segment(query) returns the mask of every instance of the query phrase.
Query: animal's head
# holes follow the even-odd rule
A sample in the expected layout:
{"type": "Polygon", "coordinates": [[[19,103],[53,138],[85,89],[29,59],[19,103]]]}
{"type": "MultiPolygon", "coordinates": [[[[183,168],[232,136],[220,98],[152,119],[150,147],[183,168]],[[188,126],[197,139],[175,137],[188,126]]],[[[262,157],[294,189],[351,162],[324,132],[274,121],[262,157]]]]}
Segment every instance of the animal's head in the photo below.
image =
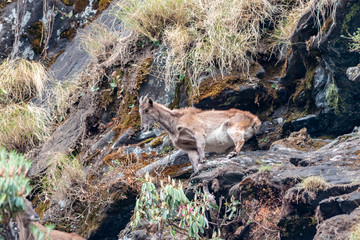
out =
{"type": "Polygon", "coordinates": [[[25,207],[26,207],[25,211],[23,213],[23,217],[24,221],[29,221],[27,222],[34,221],[39,221],[40,219],[39,215],[34,210],[31,202],[25,198],[24,199],[25,207]]]}
{"type": "Polygon", "coordinates": [[[154,108],[154,104],[153,100],[146,95],[145,97],[141,97],[139,101],[139,111],[141,118],[141,130],[144,132],[148,131],[151,126],[153,126],[156,121],[156,119],[154,116],[155,112],[154,108]]]}

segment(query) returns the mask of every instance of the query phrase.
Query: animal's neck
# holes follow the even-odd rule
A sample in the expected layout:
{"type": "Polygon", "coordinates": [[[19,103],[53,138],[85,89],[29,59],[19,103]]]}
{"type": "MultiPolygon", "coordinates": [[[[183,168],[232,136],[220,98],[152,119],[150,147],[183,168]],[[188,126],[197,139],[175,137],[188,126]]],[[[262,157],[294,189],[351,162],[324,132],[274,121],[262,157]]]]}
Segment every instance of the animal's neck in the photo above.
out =
{"type": "Polygon", "coordinates": [[[168,108],[160,104],[154,103],[154,106],[158,112],[158,121],[163,128],[170,133],[174,133],[177,119],[171,109],[168,108]]]}

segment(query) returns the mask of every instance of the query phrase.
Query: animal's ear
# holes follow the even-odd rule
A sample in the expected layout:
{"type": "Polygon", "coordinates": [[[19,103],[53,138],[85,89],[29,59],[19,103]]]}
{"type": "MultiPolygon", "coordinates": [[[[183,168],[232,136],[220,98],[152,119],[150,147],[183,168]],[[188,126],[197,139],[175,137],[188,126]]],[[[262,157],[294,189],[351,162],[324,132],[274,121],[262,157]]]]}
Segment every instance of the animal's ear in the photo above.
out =
{"type": "Polygon", "coordinates": [[[153,108],[153,102],[152,98],[149,98],[148,102],[151,108],[152,106],[153,108]]]}

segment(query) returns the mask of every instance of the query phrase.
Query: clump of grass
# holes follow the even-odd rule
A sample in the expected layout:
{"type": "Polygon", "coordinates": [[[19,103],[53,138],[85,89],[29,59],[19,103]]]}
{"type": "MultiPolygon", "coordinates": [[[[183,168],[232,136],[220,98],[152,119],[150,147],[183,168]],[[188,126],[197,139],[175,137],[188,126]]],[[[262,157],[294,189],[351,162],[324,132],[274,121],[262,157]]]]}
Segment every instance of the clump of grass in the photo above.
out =
{"type": "Polygon", "coordinates": [[[15,149],[20,152],[25,152],[30,149],[34,147],[44,140],[50,133],[48,126],[49,120],[50,122],[49,113],[45,109],[28,104],[27,105],[21,104],[11,104],[0,108],[0,145],[4,146],[8,149],[15,149]]]}
{"type": "Polygon", "coordinates": [[[305,0],[296,0],[292,5],[286,6],[281,7],[281,13],[278,18],[279,18],[278,22],[275,26],[274,31],[270,35],[270,39],[271,43],[270,46],[273,50],[282,44],[289,46],[290,44],[290,38],[294,32],[300,19],[306,11],[311,11],[315,19],[318,30],[320,35],[324,32],[322,26],[326,19],[330,17],[333,9],[334,4],[337,0],[320,0],[322,1],[314,0],[307,1],[305,0]]]}
{"type": "Polygon", "coordinates": [[[51,164],[46,173],[46,177],[44,178],[42,183],[44,188],[44,192],[49,195],[57,199],[65,199],[69,196],[80,192],[84,189],[86,184],[87,184],[85,171],[84,170],[78,159],[68,156],[62,153],[54,153],[50,160],[51,164]]]}
{"type": "Polygon", "coordinates": [[[263,165],[259,167],[259,172],[271,172],[272,171],[272,167],[268,165],[263,165]]]}
{"type": "Polygon", "coordinates": [[[93,23],[85,30],[84,30],[78,34],[81,40],[81,46],[84,51],[88,53],[90,57],[94,59],[98,59],[105,54],[115,46],[117,41],[120,37],[119,32],[112,29],[103,24],[93,23]]]}
{"type": "Polygon", "coordinates": [[[296,28],[298,21],[308,8],[309,6],[305,2],[301,1],[297,1],[296,5],[295,3],[290,9],[283,8],[283,14],[281,14],[278,24],[275,27],[274,31],[272,32],[270,37],[271,41],[271,48],[273,49],[277,46],[284,44],[288,46],[290,45],[290,38],[296,28]]]}
{"type": "Polygon", "coordinates": [[[46,82],[49,80],[49,76],[45,68],[42,64],[38,62],[30,61],[23,59],[18,59],[14,60],[5,60],[1,63],[0,68],[0,103],[3,104],[17,103],[28,100],[36,95],[41,98],[43,94],[45,87],[46,82]]]}
{"type": "Polygon", "coordinates": [[[328,188],[328,184],[322,177],[318,176],[312,176],[305,178],[301,184],[301,187],[308,191],[316,192],[320,191],[325,190],[328,188]]]}
{"type": "Polygon", "coordinates": [[[98,186],[89,182],[84,166],[81,163],[78,158],[61,153],[54,153],[49,160],[50,161],[50,165],[46,171],[46,175],[41,180],[39,186],[42,190],[42,197],[53,199],[56,199],[64,203],[61,207],[61,215],[56,214],[52,215],[50,220],[56,222],[60,222],[64,225],[73,225],[83,219],[87,221],[88,217],[102,204],[106,204],[109,196],[103,192],[98,186]]]}
{"type": "Polygon", "coordinates": [[[68,114],[71,107],[79,98],[79,93],[81,89],[81,81],[68,81],[66,82],[58,82],[55,86],[53,92],[54,99],[53,106],[54,115],[53,119],[58,122],[62,122],[66,117],[68,114]]]}
{"type": "Polygon", "coordinates": [[[350,233],[349,240],[360,240],[360,224],[356,224],[353,228],[351,232],[350,233]]]}
{"type": "Polygon", "coordinates": [[[148,37],[152,40],[159,40],[169,48],[166,66],[173,74],[166,76],[169,84],[174,75],[180,76],[184,74],[188,75],[193,85],[198,87],[200,75],[207,73],[214,75],[219,70],[224,76],[225,70],[228,72],[241,69],[248,70],[253,57],[256,53],[257,45],[263,32],[260,25],[267,19],[271,20],[276,7],[266,0],[235,0],[231,1],[221,0],[207,0],[203,1],[191,0],[184,1],[174,0],[147,0],[141,1],[129,0],[121,3],[119,17],[124,23],[135,31],[148,37]]]}

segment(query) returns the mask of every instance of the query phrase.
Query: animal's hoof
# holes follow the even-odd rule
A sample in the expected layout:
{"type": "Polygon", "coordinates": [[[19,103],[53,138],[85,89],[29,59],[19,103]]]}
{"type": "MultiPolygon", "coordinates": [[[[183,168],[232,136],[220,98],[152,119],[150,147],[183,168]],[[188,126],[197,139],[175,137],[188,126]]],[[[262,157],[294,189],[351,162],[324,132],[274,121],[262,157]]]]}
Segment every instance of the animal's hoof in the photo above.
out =
{"type": "Polygon", "coordinates": [[[227,156],[228,159],[232,158],[237,156],[237,153],[233,151],[234,152],[230,152],[227,156]]]}

